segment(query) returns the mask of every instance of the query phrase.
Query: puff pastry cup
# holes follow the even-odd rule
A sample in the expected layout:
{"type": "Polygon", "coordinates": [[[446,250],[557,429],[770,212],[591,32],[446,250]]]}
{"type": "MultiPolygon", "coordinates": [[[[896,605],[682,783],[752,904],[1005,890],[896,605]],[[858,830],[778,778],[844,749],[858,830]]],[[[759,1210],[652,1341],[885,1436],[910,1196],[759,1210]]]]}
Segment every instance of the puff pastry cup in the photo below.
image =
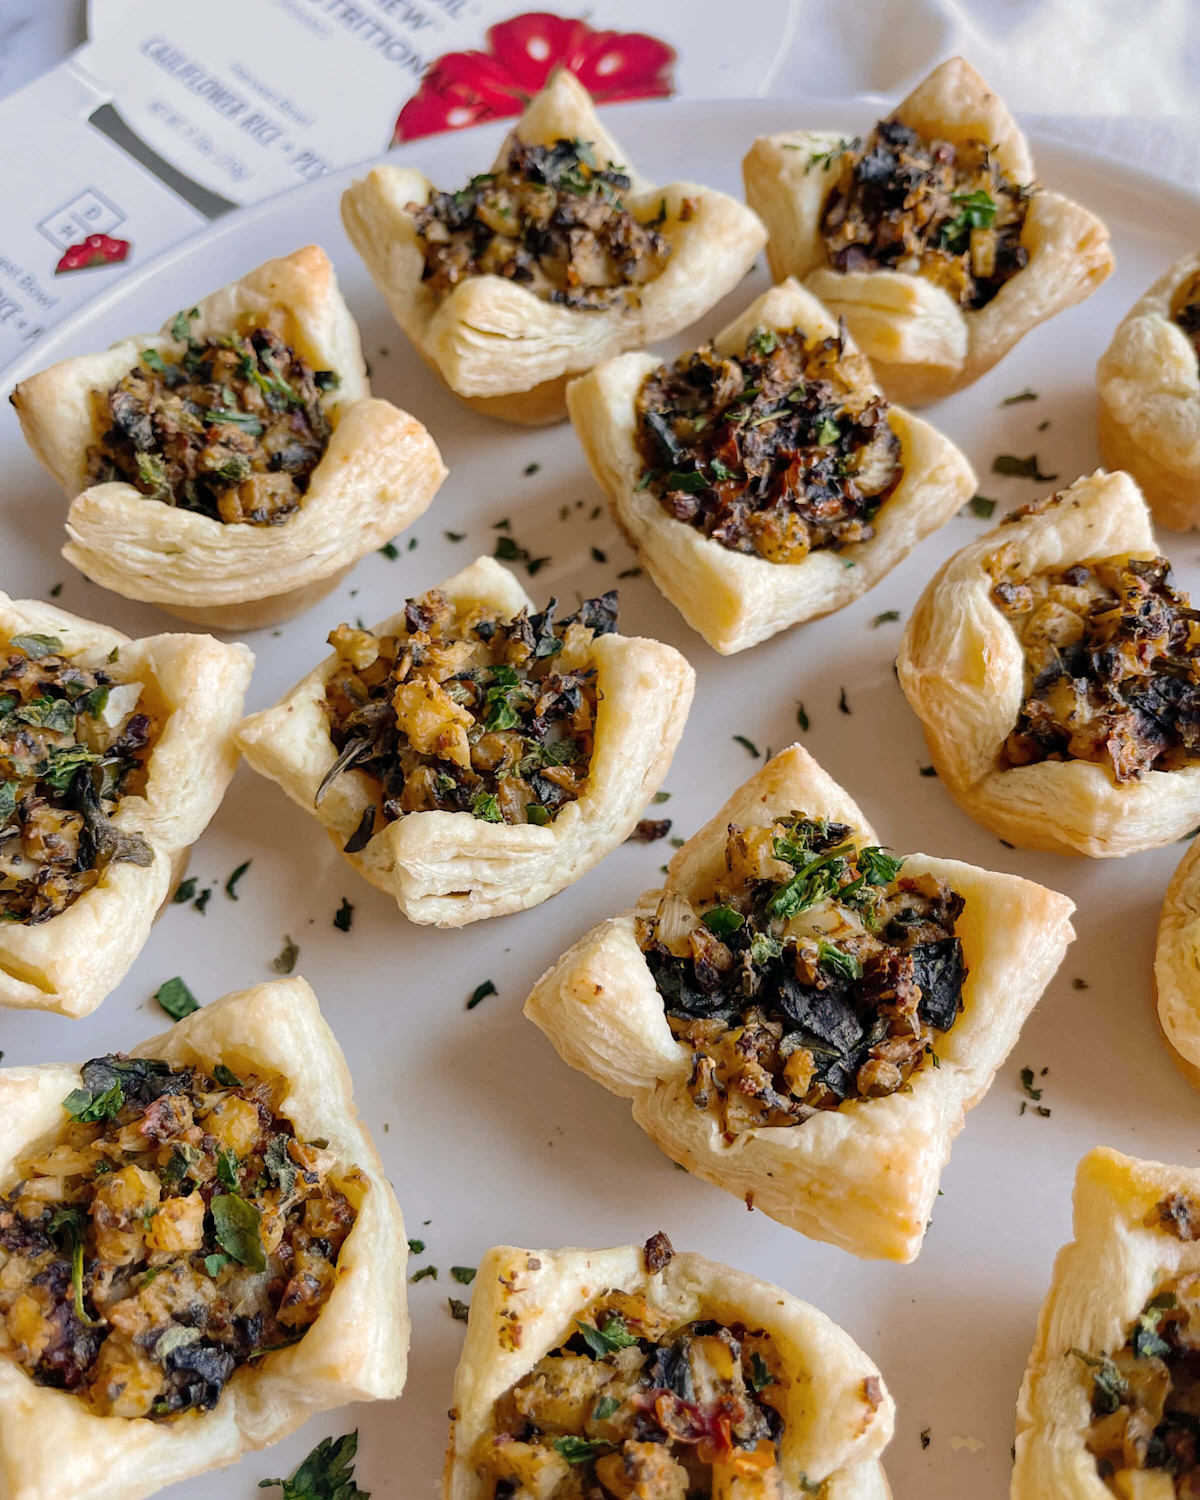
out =
{"type": "MultiPolygon", "coordinates": [[[[378,784],[365,773],[351,769],[339,776],[316,807],[313,802],[337,757],[322,704],[338,658],[328,657],[273,707],[245,719],[236,734],[245,759],[316,817],[351,865],[374,886],[392,896],[405,916],[416,923],[452,927],[534,906],[570,884],[626,838],[668,769],[692,700],[695,675],[686,660],[670,646],[648,639],[613,634],[598,635],[591,647],[597,702],[592,755],[584,794],[565,804],[547,824],[485,821],[468,811],[410,811],[379,828],[359,852],[345,852],[369,808],[379,800],[378,784]]],[[[491,558],[482,557],[437,587],[462,612],[480,604],[510,619],[533,604],[513,575],[491,558]]],[[[376,636],[406,631],[404,611],[376,626],[376,636]]]]}
{"type": "Polygon", "coordinates": [[[982,825],[1020,847],[1096,857],[1120,856],[1177,841],[1200,823],[1200,763],[1185,764],[1174,770],[1145,770],[1138,779],[1118,781],[1109,765],[1087,759],[1044,759],[1031,764],[1008,764],[1004,748],[1026,701],[1024,650],[1015,629],[997,604],[994,589],[1047,569],[1064,569],[1096,559],[1128,555],[1151,560],[1157,552],[1149,512],[1131,477],[1099,470],[1023,512],[1018,511],[950,559],[926,587],[903,632],[897,663],[899,683],[920,721],[938,776],[959,805],[982,825]]]}
{"type": "Polygon", "coordinates": [[[425,512],[447,472],[431,436],[415,417],[370,394],[359,336],[324,250],[312,245],[265,264],[199,301],[191,318],[172,319],[158,334],[129,337],[100,353],[65,360],[21,382],[12,395],[27,442],[71,500],[63,557],[93,581],[127,598],[152,602],[186,621],[222,630],[248,630],[287,620],[327,595],[363,555],[383,545],[425,512]],[[103,437],[96,403],[132,371],[154,368],[146,359],[176,361],[186,358],[190,339],[200,344],[242,335],[267,326],[316,371],[331,372],[338,382],[318,399],[331,430],[298,509],[278,525],[225,520],[156,499],[122,479],[99,483],[89,481],[88,449],[103,437]]]}
{"type": "MultiPolygon", "coordinates": [[[[678,1327],[699,1319],[745,1325],[747,1341],[765,1335],[759,1359],[773,1378],[762,1389],[782,1421],[777,1464],[769,1478],[719,1461],[712,1469],[712,1496],[777,1496],[782,1500],[818,1493],[828,1500],[883,1500],[891,1494],[878,1457],[893,1435],[894,1405],[873,1362],[825,1315],[779,1288],[693,1253],[675,1253],[661,1233],[642,1247],[532,1251],[508,1247],[493,1248],[483,1258],[474,1285],[468,1329],[456,1375],[443,1500],[490,1500],[495,1483],[488,1456],[498,1453],[496,1405],[552,1352],[576,1335],[584,1320],[595,1327],[596,1299],[615,1293],[612,1302],[622,1308],[621,1331],[675,1340],[678,1327]]],[[[556,1471],[568,1468],[552,1449],[536,1446],[533,1453],[546,1456],[542,1494],[557,1495],[556,1471]]],[[[677,1493],[666,1488],[630,1487],[626,1493],[677,1493]]],[[[586,1395],[577,1413],[581,1420],[592,1401],[586,1395]]],[[[526,1445],[508,1444],[509,1454],[526,1445]]]]}
{"type": "MultiPolygon", "coordinates": [[[[1106,1500],[1114,1494],[1145,1500],[1167,1500],[1178,1492],[1164,1470],[1126,1468],[1108,1485],[1099,1473],[1096,1454],[1088,1445],[1089,1425],[1102,1413],[1092,1406],[1093,1380],[1107,1357],[1119,1356],[1133,1332],[1159,1333],[1154,1305],[1162,1288],[1200,1271],[1200,1171],[1131,1158],[1104,1147],[1085,1155],[1077,1170],[1073,1201],[1073,1241],[1058,1252],[1017,1405],[1015,1460],[1011,1490],[1012,1500],[1041,1500],[1050,1496],[1073,1500],[1106,1500]]],[[[1191,1311],[1195,1292],[1180,1287],[1178,1307],[1191,1311]]],[[[1101,1403],[1120,1415],[1130,1397],[1101,1403]]],[[[1128,1351],[1118,1357],[1126,1375],[1143,1360],[1128,1361],[1128,1351]]],[[[1156,1423],[1148,1418],[1141,1438],[1142,1451],[1156,1423]]],[[[1146,1337],[1143,1356],[1157,1352],[1146,1337]]]]}
{"type": "Polygon", "coordinates": [[[1199,300],[1196,283],[1200,275],[1200,252],[1194,252],[1172,265],[1127,312],[1097,367],[1100,451],[1109,468],[1126,470],[1137,480],[1158,522],[1181,531],[1200,525],[1200,366],[1193,337],[1181,323],[1199,300]]]}
{"type": "MultiPolygon", "coordinates": [[[[671,1030],[664,1003],[637,937],[636,921],[654,914],[665,892],[647,891],[635,909],[602,923],[585,935],[539,980],[524,1009],[567,1062],[631,1103],[634,1119],[666,1154],[696,1175],[740,1197],[778,1222],[866,1258],[912,1261],[919,1251],[953,1137],[988,1088],[1073,937],[1070,899],[1025,880],[918,853],[904,859],[904,877],[939,877],[966,900],[952,927],[966,970],[958,1016],[937,1040],[936,1065],[922,1055],[901,1088],[883,1097],[851,1097],[786,1125],[751,1125],[725,1133],[719,1116],[695,1103],[689,1088],[695,1056],[671,1030]]],[[[674,855],[664,889],[701,903],[725,873],[729,825],[752,830],[800,815],[850,826],[844,837],[860,849],[877,841],[860,809],[800,745],[782,751],[733,794],[717,814],[674,855]]]]}
{"type": "Polygon", "coordinates": [[[589,143],[599,166],[616,164],[632,181],[622,200],[638,222],[653,221],[670,246],[670,256],[658,274],[641,285],[629,305],[586,310],[553,303],[504,275],[472,273],[439,300],[423,280],[424,258],[411,205],[424,207],[437,189],[422,173],[410,168],[379,166],[347,190],[341,203],[345,227],[397,321],[420,354],[453,392],[484,414],[529,426],[563,420],[565,381],[618,352],[671,336],[697,319],[738,284],[766,242],[763,224],[743,203],[711,189],[684,182],[656,188],[631,169],[624,151],[604,128],[584,87],[564,68],[528,104],[490,171],[501,171],[515,142],[548,146],[561,139],[589,143]]]}
{"type": "Polygon", "coordinates": [[[120,981],[145,943],[155,916],[185,866],[188,852],[218,809],[238,759],[233,731],[241,716],[254,658],[248,648],[198,635],[170,634],[132,640],[119,632],[38,601],[11,599],[0,591],[0,661],[13,637],[50,637],[63,648],[57,654],[80,666],[105,669],[121,683],[140,683],[143,690],[137,706],[158,724],[147,760],[144,791],[122,797],[110,823],[117,836],[137,835],[154,857],[141,863],[115,859],[105,865],[98,881],[56,915],[31,923],[0,921],[0,1006],[46,1009],[76,1018],[91,1013],[120,981]]]}
{"type": "MultiPolygon", "coordinates": [[[[869,590],[908,554],[914,545],[949,519],[974,494],[976,479],[968,462],[956,447],[933,427],[898,407],[890,407],[886,418],[900,445],[900,478],[872,519],[873,534],[867,540],[811,550],[798,562],[779,562],[728,547],[687,522],[674,518],[642,482],[645,463],[638,447],[638,397],[643,381],[664,363],[650,353],[623,353],[568,385],[567,408],[594,477],[609,497],[614,517],[658,587],[714,649],[724,655],[741,651],[792,625],[840,609],[869,590]]],[[[740,355],[757,329],[802,333],[807,341],[839,337],[839,323],[811,293],[790,278],[759,297],[712,340],[717,354],[740,355]]],[[[846,364],[853,368],[861,359],[852,338],[844,338],[846,364]]]]}
{"type": "MultiPolygon", "coordinates": [[[[1111,273],[1114,263],[1105,226],[1086,209],[1059,194],[1041,188],[1030,196],[1019,243],[1028,261],[984,305],[972,308],[929,277],[888,268],[835,270],[821,230],[825,211],[842,175],[847,142],[835,133],[796,131],[757,139],[742,164],[747,201],[769,227],[768,261],[775,280],[796,275],[825,303],[833,316],[844,319],[890,398],[914,406],[937,400],[974,382],[994,365],[1033,327],[1089,296],[1111,273]]],[[[1003,103],[963,58],[951,58],[937,67],[889,116],[928,140],[945,140],[957,147],[983,145],[990,161],[1013,186],[1032,187],[1036,174],[1027,142],[1003,103]]],[[[968,194],[962,227],[991,227],[990,213],[975,214],[968,194]]]]}
{"type": "MultiPolygon", "coordinates": [[[[373,1143],[356,1113],[346,1062],[307,982],[291,977],[227,995],[132,1050],[131,1056],[162,1059],[174,1067],[218,1065],[283,1078],[287,1089],[277,1111],[293,1123],[300,1140],[326,1139],[340,1169],[358,1168],[370,1183],[338,1259],[335,1282],[323,1309],[299,1342],[237,1367],[212,1411],[193,1410],[166,1421],[96,1415],[72,1392],[36,1385],[7,1354],[0,1354],[0,1495],[7,1500],[139,1500],[168,1485],[225,1465],[283,1438],[313,1413],[353,1401],[395,1398],[405,1383],[409,1331],[405,1294],[406,1243],[401,1215],[373,1143]]],[[[59,1133],[64,1117],[62,1099],[81,1083],[80,1070],[63,1064],[0,1070],[0,1183],[9,1188],[16,1163],[59,1133]]]]}
{"type": "Polygon", "coordinates": [[[1194,1087],[1200,1088],[1200,846],[1193,839],[1180,862],[1167,889],[1158,926],[1154,966],[1157,1014],[1161,1031],[1179,1069],[1194,1087]]]}

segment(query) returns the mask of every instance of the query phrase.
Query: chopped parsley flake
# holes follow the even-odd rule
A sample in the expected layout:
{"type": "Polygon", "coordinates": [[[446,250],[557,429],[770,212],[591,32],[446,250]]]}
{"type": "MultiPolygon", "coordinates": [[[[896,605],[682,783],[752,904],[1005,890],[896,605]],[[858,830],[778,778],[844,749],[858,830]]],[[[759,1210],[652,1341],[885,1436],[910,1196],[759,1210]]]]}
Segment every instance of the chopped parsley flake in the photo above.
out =
{"type": "Polygon", "coordinates": [[[167,981],[159,988],[154,997],[158,1004],[173,1020],[177,1021],[199,1009],[199,1005],[191,991],[181,977],[175,977],[167,981]]]}
{"type": "Polygon", "coordinates": [[[996,474],[1012,477],[1026,478],[1038,482],[1050,482],[1058,478],[1057,474],[1044,473],[1040,471],[1036,453],[1023,458],[1012,455],[1000,454],[993,459],[992,470],[996,474]]]}
{"type": "Polygon", "coordinates": [[[273,961],[273,967],[278,973],[286,975],[293,973],[299,954],[299,947],[288,934],[285,938],[285,944],[278,956],[273,961]]]}
{"type": "Polygon", "coordinates": [[[492,980],[488,979],[478,985],[466,1003],[466,1009],[473,1009],[489,996],[498,994],[497,988],[492,980]]]}

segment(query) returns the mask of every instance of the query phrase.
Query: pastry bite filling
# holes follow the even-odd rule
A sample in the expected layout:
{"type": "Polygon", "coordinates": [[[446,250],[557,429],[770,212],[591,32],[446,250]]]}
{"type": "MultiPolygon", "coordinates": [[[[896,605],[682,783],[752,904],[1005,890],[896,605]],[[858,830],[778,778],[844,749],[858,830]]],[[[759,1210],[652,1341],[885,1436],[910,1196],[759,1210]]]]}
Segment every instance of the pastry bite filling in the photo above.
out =
{"type": "Polygon", "coordinates": [[[336,1280],[338,1256],[370,1185],[359,1169],[339,1170],[324,1141],[302,1141],[277,1111],[287,1086],[279,1077],[236,1076],[222,1064],[173,1068],[164,1061],[117,1055],[92,1059],[82,1069],[82,1085],[62,1102],[69,1121],[57,1137],[17,1165],[19,1181],[0,1196],[0,1349],[40,1384],[75,1393],[97,1416],[161,1418],[213,1408],[237,1367],[299,1340],[324,1307],[336,1280]]]}
{"type": "Polygon", "coordinates": [[[895,119],[880,122],[866,139],[841,144],[841,173],[823,211],[820,228],[833,268],[842,272],[890,270],[924,277],[945,290],[959,306],[973,311],[992,301],[1006,281],[1027,266],[1030,255],[1021,240],[1030,197],[1037,191],[1036,184],[1020,185],[1005,172],[986,143],[973,140],[958,142],[926,137],[895,119]]]}
{"type": "Polygon", "coordinates": [[[874,387],[866,359],[845,349],[844,336],[806,339],[802,330],[780,332],[760,327],[751,331],[742,355],[720,354],[709,344],[649,373],[637,396],[637,446],[644,465],[638,488],[649,489],[669,516],[690,525],[727,548],[781,564],[801,562],[813,549],[839,549],[875,536],[872,520],[902,477],[901,445],[888,420],[888,403],[874,387]]]}
{"type": "Polygon", "coordinates": [[[1200,756],[1200,614],[1174,585],[1168,560],[1121,555],[1044,571],[1025,578],[999,577],[991,598],[1013,623],[1025,655],[1025,696],[1016,725],[1004,744],[1003,759],[1010,768],[1047,760],[1083,759],[1107,765],[1118,784],[1139,780],[1148,770],[1175,770],[1200,756]]]}
{"type": "Polygon", "coordinates": [[[702,1497],[766,1500],[784,1494],[779,1452],[785,1424],[781,1409],[786,1381],[778,1351],[767,1332],[713,1319],[678,1321],[636,1293],[609,1290],[594,1298],[579,1314],[568,1337],[494,1404],[494,1429],[481,1445],[477,1470],[491,1500],[698,1500],[702,1497]]]}
{"type": "MultiPolygon", "coordinates": [[[[454,193],[434,192],[426,206],[409,205],[424,254],[423,282],[440,298],[470,276],[489,274],[509,278],[549,302],[582,311],[635,305],[636,288],[659,275],[671,254],[671,245],[659,229],[666,219],[665,199],[652,220],[642,223],[626,208],[623,196],[631,187],[631,179],[611,162],[601,167],[589,142],[560,138],[548,147],[515,141],[501,171],[474,176],[466,187],[454,193]]],[[[680,218],[690,218],[695,206],[686,201],[680,218]]]]}
{"type": "Polygon", "coordinates": [[[337,776],[354,767],[370,776],[374,798],[344,850],[355,854],[385,825],[409,813],[433,810],[469,812],[485,822],[550,825],[561,808],[586,792],[594,741],[597,694],[592,642],[617,628],[617,591],[584,602],[577,612],[556,621],[557,599],[533,616],[524,608],[514,618],[482,603],[456,604],[440,590],[407,601],[402,632],[381,636],[343,624],[328,636],[339,658],[322,700],[337,757],[314,797],[318,806],[337,776]]]}
{"type": "Polygon", "coordinates": [[[1196,351],[1200,356],[1200,269],[1189,277],[1176,291],[1172,299],[1171,310],[1171,318],[1188,337],[1196,351]]]}
{"type": "Polygon", "coordinates": [[[65,657],[61,640],[45,634],[18,634],[0,644],[0,923],[37,924],[58,915],[98,882],[111,862],[151,865],[154,853],[140,834],[120,832],[110,821],[124,797],[144,792],[149,758],[160,726],[143,683],[126,680],[116,652],[104,667],[86,668],[65,657]]]}
{"type": "Polygon", "coordinates": [[[1193,1274],[1169,1281],[1157,1290],[1130,1328],[1124,1346],[1113,1353],[1073,1350],[1072,1354],[1085,1365],[1090,1379],[1091,1420],[1084,1432],[1085,1443],[1095,1460],[1098,1474],[1117,1497],[1137,1496],[1144,1500],[1196,1500],[1200,1495],[1200,1276],[1193,1274]]]}
{"type": "Polygon", "coordinates": [[[654,916],[636,919],[636,936],[664,1004],[672,1032],[693,1054],[688,1088],[695,1106],[716,1116],[728,1140],[753,1127],[793,1125],[851,1099],[883,1097],[902,1089],[927,1056],[937,1065],[936,1042],[958,1021],[967,971],[955,925],[966,901],[937,875],[901,876],[904,860],[876,846],[856,847],[850,826],[797,814],[767,826],[728,826],[724,870],[709,897],[693,901],[677,890],[664,890],[654,916]]]}
{"type": "Polygon", "coordinates": [[[332,429],[321,398],[340,383],[335,371],[316,371],[268,324],[241,333],[196,341],[189,332],[194,311],[178,315],[171,334],[188,345],[180,358],[144,349],[139,364],[107,391],[93,396],[99,439],[87,451],[88,478],[92,485],[115,480],[133,484],[144,496],[224,522],[265,526],[282,524],[300,508],[314,472],[327,448],[332,429]]]}

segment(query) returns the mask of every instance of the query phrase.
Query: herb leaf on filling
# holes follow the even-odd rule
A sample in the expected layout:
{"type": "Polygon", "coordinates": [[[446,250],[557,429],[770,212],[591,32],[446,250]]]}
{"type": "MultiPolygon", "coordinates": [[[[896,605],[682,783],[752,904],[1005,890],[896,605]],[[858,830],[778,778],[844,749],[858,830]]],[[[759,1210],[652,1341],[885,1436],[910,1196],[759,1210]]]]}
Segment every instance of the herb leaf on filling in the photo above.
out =
{"type": "Polygon", "coordinates": [[[759,1126],[799,1124],[820,1109],[836,1109],[846,1098],[882,1097],[901,1088],[958,1018],[966,969],[955,925],[965,903],[939,876],[903,874],[904,859],[876,846],[858,847],[849,826],[796,813],[767,827],[729,827],[724,875],[710,896],[693,901],[674,890],[664,892],[653,915],[637,918],[636,935],[664,1004],[673,1034],[694,1052],[689,1088],[695,1105],[718,1115],[727,1133],[759,1126]]]}
{"type": "Polygon", "coordinates": [[[556,620],[557,599],[533,615],[526,608],[510,619],[485,605],[455,602],[436,590],[407,602],[401,626],[381,636],[343,624],[329,636],[339,661],[326,686],[324,707],[335,757],[315,797],[318,805],[338,777],[353,769],[371,779],[371,833],[408,813],[435,809],[469,813],[484,822],[545,825],[586,789],[593,746],[597,694],[592,642],[616,628],[617,592],[585,601],[576,612],[556,620]]]}
{"type": "Polygon", "coordinates": [[[354,1481],[353,1466],[357,1450],[358,1430],[336,1439],[324,1438],[311,1452],[290,1479],[267,1479],[259,1482],[259,1489],[282,1487],[281,1500],[370,1500],[369,1494],[359,1489],[354,1481]]]}

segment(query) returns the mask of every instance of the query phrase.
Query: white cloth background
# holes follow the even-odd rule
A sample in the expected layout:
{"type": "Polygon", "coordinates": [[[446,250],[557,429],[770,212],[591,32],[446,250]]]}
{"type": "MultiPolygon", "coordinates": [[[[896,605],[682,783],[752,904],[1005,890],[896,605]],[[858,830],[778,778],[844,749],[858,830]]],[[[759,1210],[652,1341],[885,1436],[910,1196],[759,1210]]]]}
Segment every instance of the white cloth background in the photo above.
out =
{"type": "MultiPolygon", "coordinates": [[[[1116,155],[1145,169],[1200,188],[1200,0],[795,0],[789,31],[763,93],[786,97],[847,98],[865,94],[895,100],[945,56],[961,53],[970,59],[1030,127],[1116,155]]],[[[85,38],[85,0],[0,0],[0,98],[55,64],[85,38]]],[[[695,0],[695,25],[730,26],[730,0],[695,0]]],[[[740,0],[737,25],[750,24],[755,0],[740,0]]],[[[590,6],[548,1],[555,10],[585,12],[590,6]]],[[[653,0],[649,0],[646,25],[653,30],[653,0]]]]}
{"type": "Polygon", "coordinates": [[[1195,0],[848,0],[797,0],[789,37],[767,91],[774,96],[842,98],[867,93],[891,101],[901,96],[941,59],[959,52],[971,61],[1028,127],[1112,154],[1156,174],[1200,188],[1200,4],[1195,0]]]}

